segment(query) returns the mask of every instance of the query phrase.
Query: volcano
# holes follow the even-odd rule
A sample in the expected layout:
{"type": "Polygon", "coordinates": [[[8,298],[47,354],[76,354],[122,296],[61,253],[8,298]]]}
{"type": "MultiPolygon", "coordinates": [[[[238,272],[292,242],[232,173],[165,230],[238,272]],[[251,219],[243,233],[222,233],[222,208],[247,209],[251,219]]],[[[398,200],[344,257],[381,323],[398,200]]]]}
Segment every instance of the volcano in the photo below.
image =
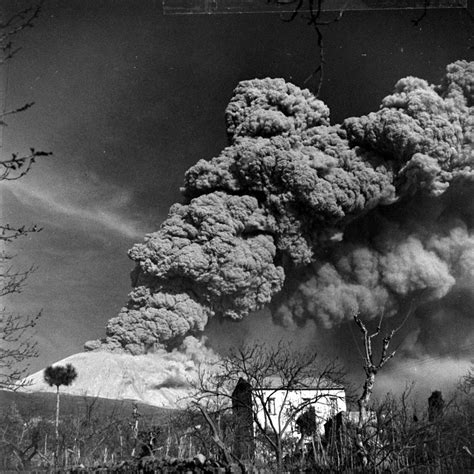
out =
{"type": "MultiPolygon", "coordinates": [[[[180,408],[186,406],[186,401],[192,392],[190,382],[197,371],[195,363],[192,359],[184,363],[178,363],[176,353],[157,353],[135,356],[125,353],[114,353],[102,351],[93,351],[74,354],[53,364],[54,366],[72,364],[78,372],[78,376],[71,386],[60,387],[61,394],[104,398],[120,400],[132,400],[164,408],[180,408]]],[[[56,386],[51,387],[43,380],[43,371],[39,371],[26,378],[29,384],[21,390],[27,392],[56,392],[56,386]]]]}

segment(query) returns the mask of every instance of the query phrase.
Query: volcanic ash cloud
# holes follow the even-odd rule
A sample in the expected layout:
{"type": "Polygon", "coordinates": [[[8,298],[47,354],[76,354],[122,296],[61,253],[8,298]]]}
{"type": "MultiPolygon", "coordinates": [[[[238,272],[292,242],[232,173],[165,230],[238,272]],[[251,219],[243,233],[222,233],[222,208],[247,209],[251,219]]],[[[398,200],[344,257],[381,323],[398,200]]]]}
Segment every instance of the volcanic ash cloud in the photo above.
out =
{"type": "Polygon", "coordinates": [[[153,347],[174,347],[185,335],[202,333],[210,316],[240,319],[273,302],[276,317],[284,322],[304,320],[309,312],[329,327],[355,310],[371,312],[395,303],[396,297],[427,289],[432,297],[443,297],[461,276],[466,279],[474,274],[458,253],[465,252],[473,263],[471,229],[463,222],[444,224],[443,230],[416,228],[416,220],[399,209],[422,198],[438,202],[453,189],[470,187],[473,177],[473,103],[474,63],[459,61],[450,65],[440,86],[433,86],[421,79],[410,77],[398,81],[392,94],[383,99],[380,110],[363,117],[346,119],[341,125],[329,125],[329,108],[312,94],[280,79],[249,80],[239,83],[225,112],[229,146],[210,161],[201,160],[185,173],[182,203],[173,205],[159,230],[131,249],[129,255],[136,265],[132,273],[132,288],[127,305],[108,324],[104,340],[86,342],[86,349],[125,350],[138,355],[153,347]],[[357,224],[366,222],[369,215],[377,215],[381,226],[370,235],[354,232],[357,224]],[[400,217],[395,224],[383,214],[392,208],[413,224],[406,229],[400,217]],[[322,310],[313,312],[315,300],[322,310]]]}

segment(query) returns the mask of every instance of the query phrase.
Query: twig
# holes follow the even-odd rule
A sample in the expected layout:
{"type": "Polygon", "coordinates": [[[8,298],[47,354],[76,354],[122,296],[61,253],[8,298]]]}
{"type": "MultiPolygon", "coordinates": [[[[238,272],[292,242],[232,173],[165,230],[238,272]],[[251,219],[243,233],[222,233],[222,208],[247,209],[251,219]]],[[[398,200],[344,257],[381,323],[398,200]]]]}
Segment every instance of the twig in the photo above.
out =
{"type": "Polygon", "coordinates": [[[430,4],[430,0],[425,0],[423,10],[421,14],[418,18],[414,19],[411,20],[411,21],[415,27],[418,26],[421,21],[426,17],[428,12],[428,8],[430,4]]]}
{"type": "MultiPolygon", "coordinates": [[[[334,19],[327,21],[321,21],[320,19],[322,12],[322,0],[316,0],[316,5],[314,0],[308,0],[309,4],[309,17],[306,17],[308,25],[312,27],[316,34],[317,38],[317,50],[318,48],[317,64],[315,68],[303,82],[305,85],[313,79],[317,77],[313,92],[315,96],[319,98],[324,78],[325,56],[324,39],[321,27],[335,23],[342,19],[344,12],[349,0],[347,1],[334,19]]],[[[285,22],[292,22],[301,12],[304,2],[303,0],[299,0],[293,11],[288,18],[281,18],[285,22]]],[[[278,3],[278,0],[274,0],[278,3]]]]}

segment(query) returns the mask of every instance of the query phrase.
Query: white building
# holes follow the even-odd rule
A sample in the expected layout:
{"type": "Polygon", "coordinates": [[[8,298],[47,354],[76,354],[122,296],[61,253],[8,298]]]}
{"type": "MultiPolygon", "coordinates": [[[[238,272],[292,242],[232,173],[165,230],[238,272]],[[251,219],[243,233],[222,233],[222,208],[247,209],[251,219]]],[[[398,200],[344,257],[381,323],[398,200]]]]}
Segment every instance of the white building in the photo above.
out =
{"type": "Polygon", "coordinates": [[[251,386],[247,381],[240,379],[233,393],[233,406],[234,412],[239,420],[239,434],[237,438],[239,446],[239,452],[244,452],[254,441],[255,435],[264,430],[268,433],[278,434],[283,438],[289,437],[295,439],[301,438],[301,431],[298,426],[298,421],[303,414],[320,434],[324,434],[324,425],[327,421],[338,413],[347,410],[344,387],[337,385],[326,380],[304,380],[297,384],[284,384],[279,376],[265,379],[259,386],[251,386]]]}
{"type": "Polygon", "coordinates": [[[296,422],[300,416],[312,407],[314,411],[317,428],[320,434],[324,434],[324,425],[326,421],[341,411],[347,411],[344,387],[335,386],[328,382],[318,383],[316,387],[302,383],[295,387],[285,388],[280,379],[276,377],[266,379],[261,387],[253,388],[253,400],[254,408],[258,422],[262,426],[278,433],[284,432],[285,436],[300,437],[301,435],[296,422]]]}

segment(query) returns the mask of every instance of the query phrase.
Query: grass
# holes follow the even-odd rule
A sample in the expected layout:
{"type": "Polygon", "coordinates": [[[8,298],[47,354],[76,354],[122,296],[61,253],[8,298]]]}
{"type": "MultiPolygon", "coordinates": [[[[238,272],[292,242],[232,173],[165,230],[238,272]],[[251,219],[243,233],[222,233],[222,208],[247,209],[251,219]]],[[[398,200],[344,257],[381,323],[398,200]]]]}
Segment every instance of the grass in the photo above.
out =
{"type": "MultiPolygon", "coordinates": [[[[139,415],[155,423],[159,423],[170,416],[179,412],[180,410],[158,407],[131,400],[117,400],[98,397],[80,396],[61,394],[61,416],[67,417],[84,413],[92,406],[96,415],[107,416],[118,414],[123,418],[127,418],[132,416],[135,404],[137,406],[139,415]]],[[[45,418],[54,417],[56,404],[56,394],[40,392],[32,393],[25,393],[0,390],[0,411],[4,411],[14,404],[18,410],[22,417],[31,419],[37,417],[45,418]]]]}

